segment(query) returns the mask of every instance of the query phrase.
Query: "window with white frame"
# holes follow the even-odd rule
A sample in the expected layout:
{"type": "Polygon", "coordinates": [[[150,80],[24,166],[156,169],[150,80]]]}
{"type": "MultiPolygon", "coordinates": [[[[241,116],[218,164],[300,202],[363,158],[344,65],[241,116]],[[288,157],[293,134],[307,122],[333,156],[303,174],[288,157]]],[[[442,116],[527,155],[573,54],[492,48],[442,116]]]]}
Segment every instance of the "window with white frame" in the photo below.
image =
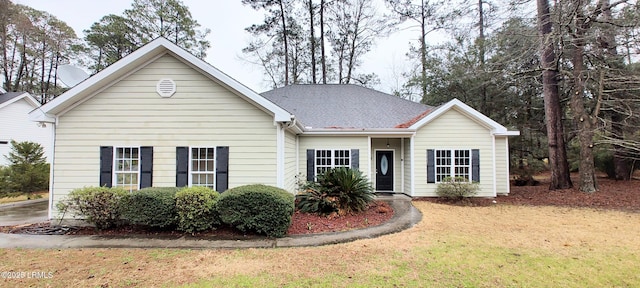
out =
{"type": "Polygon", "coordinates": [[[471,164],[471,154],[470,150],[435,150],[435,170],[436,182],[440,183],[444,178],[449,177],[453,178],[458,177],[463,177],[471,181],[472,177],[471,173],[472,169],[471,164]]]}
{"type": "Polygon", "coordinates": [[[131,191],[139,189],[140,159],[139,147],[115,147],[114,168],[114,187],[121,187],[126,190],[131,191]]]}
{"type": "Polygon", "coordinates": [[[328,150],[316,150],[315,153],[316,153],[315,158],[316,176],[332,168],[341,167],[350,167],[350,150],[344,149],[332,149],[328,150]]]}
{"type": "Polygon", "coordinates": [[[215,149],[214,147],[191,147],[191,161],[189,179],[190,177],[190,186],[202,186],[215,189],[215,149]]]}

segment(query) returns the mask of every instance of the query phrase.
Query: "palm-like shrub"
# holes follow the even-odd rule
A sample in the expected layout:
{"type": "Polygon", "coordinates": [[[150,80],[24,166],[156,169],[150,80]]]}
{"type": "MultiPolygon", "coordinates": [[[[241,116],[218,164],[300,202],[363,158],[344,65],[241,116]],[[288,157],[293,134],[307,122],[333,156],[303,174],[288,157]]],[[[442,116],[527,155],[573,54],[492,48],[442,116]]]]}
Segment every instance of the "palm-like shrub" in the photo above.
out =
{"type": "Polygon", "coordinates": [[[301,193],[296,195],[296,206],[299,211],[306,213],[315,213],[323,215],[327,215],[337,211],[338,210],[336,197],[329,197],[328,193],[316,182],[308,182],[300,187],[301,193]]]}
{"type": "Polygon", "coordinates": [[[374,200],[374,195],[373,188],[367,177],[363,175],[361,171],[343,167],[339,167],[327,170],[323,173],[318,175],[318,182],[313,184],[307,184],[307,189],[297,196],[298,202],[297,208],[304,212],[327,214],[336,211],[340,214],[344,214],[363,211],[367,208],[368,204],[374,200]]]}

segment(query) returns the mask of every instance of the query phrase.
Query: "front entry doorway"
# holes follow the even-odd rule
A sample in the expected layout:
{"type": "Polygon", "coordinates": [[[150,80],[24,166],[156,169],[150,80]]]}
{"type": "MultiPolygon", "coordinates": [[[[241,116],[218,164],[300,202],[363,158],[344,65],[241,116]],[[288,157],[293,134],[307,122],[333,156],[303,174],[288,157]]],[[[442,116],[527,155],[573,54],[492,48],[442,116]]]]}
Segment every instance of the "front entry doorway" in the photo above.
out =
{"type": "Polygon", "coordinates": [[[394,175],[393,170],[394,164],[393,156],[394,154],[392,150],[380,150],[376,152],[376,184],[375,191],[394,191],[394,182],[393,184],[394,175]]]}

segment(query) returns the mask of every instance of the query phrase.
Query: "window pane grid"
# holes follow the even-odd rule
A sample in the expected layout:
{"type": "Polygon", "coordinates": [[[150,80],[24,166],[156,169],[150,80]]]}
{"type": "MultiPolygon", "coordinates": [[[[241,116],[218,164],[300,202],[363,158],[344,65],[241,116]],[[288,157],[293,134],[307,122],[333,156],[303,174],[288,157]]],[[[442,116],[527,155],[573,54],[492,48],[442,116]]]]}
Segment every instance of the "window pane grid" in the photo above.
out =
{"type": "Polygon", "coordinates": [[[436,182],[440,184],[444,178],[449,177],[453,178],[458,177],[462,177],[470,181],[471,177],[471,155],[470,150],[435,150],[435,170],[436,182]]]}
{"type": "Polygon", "coordinates": [[[330,149],[328,150],[316,150],[315,159],[316,175],[321,174],[328,170],[332,168],[341,167],[350,167],[350,150],[340,149],[336,149],[332,150],[330,149]]]}
{"type": "Polygon", "coordinates": [[[191,186],[202,186],[210,188],[215,190],[215,149],[211,147],[202,148],[198,147],[192,147],[191,150],[191,186]]]}
{"type": "Polygon", "coordinates": [[[139,187],[139,147],[116,147],[114,164],[115,187],[121,187],[126,190],[130,191],[137,190],[139,187]]]}

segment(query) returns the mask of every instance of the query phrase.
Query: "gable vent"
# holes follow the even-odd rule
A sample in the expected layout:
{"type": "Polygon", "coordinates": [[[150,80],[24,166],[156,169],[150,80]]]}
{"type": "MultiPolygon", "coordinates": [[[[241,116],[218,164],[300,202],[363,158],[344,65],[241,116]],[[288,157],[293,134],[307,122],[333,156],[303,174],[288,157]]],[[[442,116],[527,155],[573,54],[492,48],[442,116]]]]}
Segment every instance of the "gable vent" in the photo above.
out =
{"type": "Polygon", "coordinates": [[[175,94],[176,90],[176,86],[175,82],[171,79],[163,79],[159,80],[156,86],[156,90],[158,94],[162,97],[168,98],[175,94]]]}

